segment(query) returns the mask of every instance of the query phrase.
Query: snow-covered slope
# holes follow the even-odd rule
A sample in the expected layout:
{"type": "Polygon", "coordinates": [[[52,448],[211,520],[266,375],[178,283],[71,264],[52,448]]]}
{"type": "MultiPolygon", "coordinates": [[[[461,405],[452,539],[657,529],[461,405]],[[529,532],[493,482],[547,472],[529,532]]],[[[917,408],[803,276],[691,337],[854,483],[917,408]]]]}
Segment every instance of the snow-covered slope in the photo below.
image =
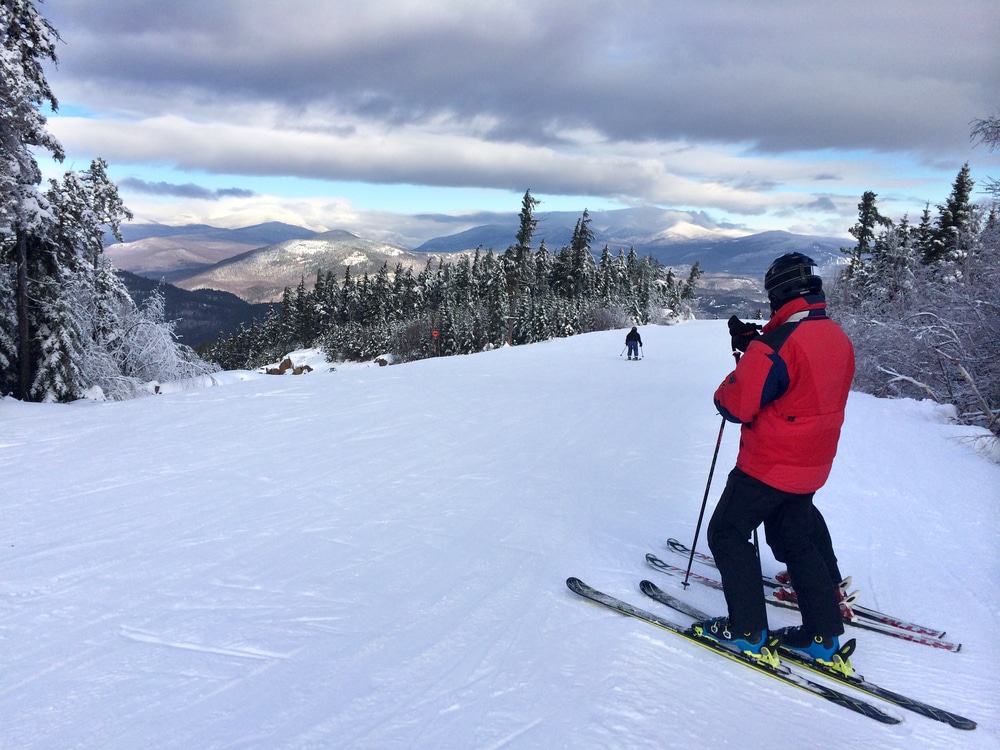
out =
{"type": "MultiPolygon", "coordinates": [[[[671,613],[637,592],[644,576],[716,614],[725,609],[720,593],[678,585],[644,565],[647,550],[664,555],[668,535],[691,541],[720,422],[710,395],[731,366],[724,321],[703,321],[643,330],[645,360],[631,363],[622,358],[624,330],[475,355],[385,367],[357,365],[280,377],[231,372],[215,376],[215,386],[185,389],[135,402],[33,406],[0,399],[0,654],[0,748],[594,748],[761,747],[996,748],[1000,743],[997,622],[1000,611],[1000,468],[976,451],[983,432],[948,423],[946,408],[852,394],[841,449],[830,483],[816,497],[831,526],[841,562],[869,605],[943,629],[964,647],[957,655],[858,630],[857,670],[886,686],[967,715],[980,727],[967,733],[904,711],[901,725],[886,727],[751,672],[640,622],[617,615],[572,595],[563,583],[570,574],[656,612],[671,613]]],[[[709,510],[737,453],[737,430],[726,427],[709,510]]],[[[795,612],[772,610],[771,626],[796,623],[795,612]]],[[[779,568],[764,548],[764,569],[779,568]]]]}

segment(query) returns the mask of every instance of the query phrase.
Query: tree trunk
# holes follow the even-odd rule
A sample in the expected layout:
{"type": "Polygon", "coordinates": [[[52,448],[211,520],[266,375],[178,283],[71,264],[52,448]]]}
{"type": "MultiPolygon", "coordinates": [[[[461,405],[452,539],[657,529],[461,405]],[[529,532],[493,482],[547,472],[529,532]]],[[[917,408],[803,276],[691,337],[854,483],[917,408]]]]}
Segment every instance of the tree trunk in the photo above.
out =
{"type": "Polygon", "coordinates": [[[16,286],[16,312],[18,320],[18,380],[19,398],[27,401],[31,386],[31,359],[30,332],[28,308],[27,268],[28,254],[27,250],[28,240],[23,232],[18,232],[16,243],[17,263],[16,286]]]}

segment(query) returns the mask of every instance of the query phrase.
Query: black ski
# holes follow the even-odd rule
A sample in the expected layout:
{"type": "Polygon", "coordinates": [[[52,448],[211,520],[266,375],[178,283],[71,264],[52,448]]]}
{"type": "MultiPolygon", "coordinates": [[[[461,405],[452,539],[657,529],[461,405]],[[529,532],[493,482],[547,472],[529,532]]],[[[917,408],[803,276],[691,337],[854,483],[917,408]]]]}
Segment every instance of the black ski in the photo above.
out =
{"type": "MultiPolygon", "coordinates": [[[[961,649],[961,644],[955,644],[936,638],[930,638],[878,622],[845,619],[844,623],[849,626],[881,633],[889,636],[939,649],[956,652],[961,649]]],[[[656,570],[671,575],[684,577],[687,572],[683,569],[665,562],[649,552],[646,556],[647,563],[656,570]]],[[[690,572],[689,579],[710,587],[723,590],[722,583],[716,579],[690,572]]],[[[797,609],[795,604],[777,599],[771,596],[766,596],[767,603],[777,607],[797,609]]]]}
{"type": "MultiPolygon", "coordinates": [[[[779,654],[782,660],[789,661],[827,677],[903,708],[963,730],[971,730],[976,728],[976,722],[971,720],[887,689],[875,684],[856,674],[845,675],[789,649],[779,648],[779,654]]],[[[651,598],[698,621],[706,620],[710,616],[686,602],[662,590],[650,581],[645,580],[640,583],[641,591],[651,598]]],[[[853,652],[853,639],[841,649],[846,653],[853,652]]]]}
{"type": "MultiPolygon", "coordinates": [[[[851,608],[856,616],[882,623],[889,626],[934,638],[943,638],[946,632],[900,619],[879,611],[860,605],[854,604],[851,608]]],[[[686,558],[691,559],[691,550],[678,540],[672,538],[667,541],[668,548],[686,558]]],[[[693,559],[713,567],[717,567],[712,556],[696,551],[693,559]]],[[[764,575],[761,581],[770,588],[781,588],[782,584],[774,578],[764,575]]]]}
{"type": "Polygon", "coordinates": [[[572,577],[566,581],[568,587],[575,593],[626,615],[645,621],[736,662],[781,681],[880,722],[888,724],[899,724],[901,719],[885,712],[873,704],[846,694],[814,681],[782,664],[775,668],[758,661],[740,652],[731,650],[715,641],[698,637],[687,628],[590,587],[578,578],[572,577]]]}

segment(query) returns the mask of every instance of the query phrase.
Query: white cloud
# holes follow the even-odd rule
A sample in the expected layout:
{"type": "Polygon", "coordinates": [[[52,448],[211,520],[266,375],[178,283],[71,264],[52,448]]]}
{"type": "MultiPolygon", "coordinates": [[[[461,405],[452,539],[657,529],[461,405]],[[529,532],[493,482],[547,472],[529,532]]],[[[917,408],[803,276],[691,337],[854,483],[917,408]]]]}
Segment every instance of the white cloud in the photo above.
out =
{"type": "Polygon", "coordinates": [[[842,175],[838,182],[848,186],[859,184],[869,170],[864,163],[836,160],[779,158],[748,155],[733,146],[678,143],[579,143],[568,152],[546,145],[491,141],[460,133],[404,126],[389,130],[358,121],[338,133],[293,130],[227,122],[203,123],[176,117],[161,117],[135,121],[103,121],[68,117],[52,121],[52,132],[73,152],[102,155],[113,163],[168,163],[181,170],[201,170],[243,176],[286,175],[320,180],[479,186],[515,190],[527,186],[539,192],[629,198],[650,203],[721,209],[735,214],[757,215],[771,208],[815,201],[831,189],[832,180],[817,181],[815,175],[822,173],[842,175]]]}

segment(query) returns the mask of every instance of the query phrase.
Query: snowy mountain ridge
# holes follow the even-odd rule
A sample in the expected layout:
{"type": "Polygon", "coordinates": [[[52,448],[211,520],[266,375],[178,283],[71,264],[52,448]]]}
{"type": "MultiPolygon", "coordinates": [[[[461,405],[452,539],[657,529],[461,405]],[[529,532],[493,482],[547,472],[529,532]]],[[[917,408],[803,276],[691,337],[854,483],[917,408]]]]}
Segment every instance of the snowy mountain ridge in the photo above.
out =
{"type": "Polygon", "coordinates": [[[430,256],[420,256],[387,244],[339,232],[325,234],[309,239],[292,239],[277,244],[251,250],[219,262],[205,270],[175,281],[175,285],[188,290],[208,288],[230,292],[250,302],[271,302],[280,300],[283,290],[287,287],[295,288],[303,279],[311,290],[318,272],[333,273],[340,282],[349,267],[353,276],[375,273],[387,263],[392,270],[399,263],[419,271],[425,266],[430,256]]]}
{"type": "MultiPolygon", "coordinates": [[[[249,302],[278,301],[285,286],[295,287],[304,276],[311,287],[319,268],[341,275],[350,265],[352,274],[374,273],[387,262],[392,270],[397,263],[419,272],[429,261],[482,249],[502,253],[516,240],[518,217],[512,214],[491,216],[492,222],[426,241],[411,251],[388,242],[360,237],[341,229],[315,234],[299,227],[270,223],[259,227],[259,237],[277,241],[253,245],[255,227],[231,230],[193,226],[188,234],[183,227],[167,228],[157,225],[126,227],[125,244],[109,244],[105,251],[117,268],[170,283],[187,290],[210,288],[233,293],[249,302]]],[[[614,255],[634,248],[639,255],[650,255],[665,265],[683,270],[697,262],[710,273],[759,279],[773,258],[792,250],[810,252],[823,267],[838,262],[842,240],[772,232],[753,234],[743,229],[716,224],[700,214],[647,207],[590,213],[595,257],[607,246],[614,255]]],[[[569,245],[579,214],[568,212],[537,213],[538,225],[534,239],[535,246],[544,241],[551,253],[569,245]]]]}

